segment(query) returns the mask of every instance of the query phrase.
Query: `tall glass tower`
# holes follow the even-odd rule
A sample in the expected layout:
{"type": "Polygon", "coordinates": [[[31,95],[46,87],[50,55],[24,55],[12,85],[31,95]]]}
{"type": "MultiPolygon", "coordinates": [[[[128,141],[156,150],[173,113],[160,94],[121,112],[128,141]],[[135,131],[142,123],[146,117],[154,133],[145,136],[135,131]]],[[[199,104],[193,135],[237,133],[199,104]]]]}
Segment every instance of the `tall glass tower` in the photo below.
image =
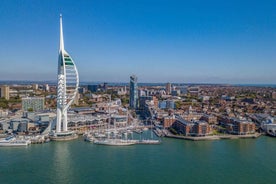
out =
{"type": "Polygon", "coordinates": [[[133,76],[130,76],[130,100],[129,102],[130,108],[136,109],[137,107],[138,97],[137,82],[137,77],[135,75],[131,75],[133,76]]]}
{"type": "Polygon", "coordinates": [[[63,32],[62,21],[62,17],[60,14],[60,44],[58,62],[58,74],[57,95],[57,110],[56,129],[56,133],[68,132],[67,126],[68,122],[67,121],[67,110],[74,100],[77,94],[78,89],[79,85],[79,78],[77,69],[73,60],[71,56],[65,51],[64,47],[63,32]]]}

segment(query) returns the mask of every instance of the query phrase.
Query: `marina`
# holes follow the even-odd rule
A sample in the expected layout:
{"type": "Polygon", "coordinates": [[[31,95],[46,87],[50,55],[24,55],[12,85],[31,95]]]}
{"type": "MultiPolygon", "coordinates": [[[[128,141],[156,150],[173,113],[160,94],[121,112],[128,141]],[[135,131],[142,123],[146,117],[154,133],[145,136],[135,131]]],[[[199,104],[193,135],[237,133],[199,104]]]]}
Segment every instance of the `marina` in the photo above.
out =
{"type": "Polygon", "coordinates": [[[144,131],[147,133],[150,132],[151,136],[151,138],[145,137],[144,136],[143,132],[140,127],[139,129],[131,127],[127,127],[123,129],[122,128],[118,131],[117,129],[106,130],[106,131],[101,133],[95,132],[89,132],[84,135],[84,140],[95,144],[102,145],[108,145],[117,146],[115,145],[121,146],[125,145],[144,144],[160,144],[161,142],[155,135],[155,140],[153,137],[153,132],[152,130],[148,130],[144,131]],[[134,134],[136,134],[134,139],[133,133],[134,134]],[[133,130],[130,129],[133,128],[133,130]]]}

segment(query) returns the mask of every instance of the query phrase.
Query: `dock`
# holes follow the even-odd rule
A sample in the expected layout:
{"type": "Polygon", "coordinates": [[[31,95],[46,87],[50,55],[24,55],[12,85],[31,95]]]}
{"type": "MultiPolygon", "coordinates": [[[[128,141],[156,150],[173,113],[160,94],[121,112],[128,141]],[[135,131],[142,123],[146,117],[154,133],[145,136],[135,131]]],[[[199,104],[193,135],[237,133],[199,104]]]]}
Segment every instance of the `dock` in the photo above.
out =
{"type": "Polygon", "coordinates": [[[49,137],[39,136],[35,136],[37,137],[32,137],[30,138],[31,144],[41,144],[46,143],[50,141],[49,137]]]}

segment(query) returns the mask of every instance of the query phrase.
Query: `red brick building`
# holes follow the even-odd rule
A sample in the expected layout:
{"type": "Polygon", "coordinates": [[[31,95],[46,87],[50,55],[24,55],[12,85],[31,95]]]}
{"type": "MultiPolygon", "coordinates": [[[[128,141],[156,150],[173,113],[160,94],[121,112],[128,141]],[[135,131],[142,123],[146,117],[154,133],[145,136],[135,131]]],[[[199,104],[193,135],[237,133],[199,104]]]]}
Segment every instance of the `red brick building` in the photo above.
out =
{"type": "Polygon", "coordinates": [[[203,121],[195,121],[193,122],[184,120],[184,119],[177,118],[175,122],[172,124],[172,128],[173,128],[180,134],[182,134],[186,136],[205,136],[210,134],[211,132],[211,128],[207,122],[203,121]]]}
{"type": "Polygon", "coordinates": [[[170,115],[172,116],[167,116],[162,119],[163,124],[164,128],[168,128],[172,126],[172,125],[175,121],[176,120],[174,115],[170,115]]]}
{"type": "Polygon", "coordinates": [[[229,124],[226,124],[226,128],[227,132],[231,133],[232,134],[242,135],[251,134],[255,133],[255,123],[254,123],[251,121],[244,120],[240,120],[233,118],[231,118],[229,124]]]}

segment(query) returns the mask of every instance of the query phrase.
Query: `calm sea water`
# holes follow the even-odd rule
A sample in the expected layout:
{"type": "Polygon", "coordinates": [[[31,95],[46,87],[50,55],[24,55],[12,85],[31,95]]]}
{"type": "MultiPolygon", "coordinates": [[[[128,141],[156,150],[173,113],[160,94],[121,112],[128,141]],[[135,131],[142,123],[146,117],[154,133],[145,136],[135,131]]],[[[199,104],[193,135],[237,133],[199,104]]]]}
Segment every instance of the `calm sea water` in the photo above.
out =
{"type": "Polygon", "coordinates": [[[0,148],[0,183],[82,183],[103,184],[107,183],[130,184],[146,184],[151,183],[166,184],[191,183],[195,184],[200,183],[263,183],[275,183],[276,169],[276,139],[269,137],[261,137],[257,139],[224,140],[216,141],[203,141],[199,142],[171,139],[163,139],[162,145],[137,145],[125,147],[116,147],[95,145],[85,142],[80,139],[68,142],[52,142],[40,145],[34,145],[24,148],[0,148]]]}

